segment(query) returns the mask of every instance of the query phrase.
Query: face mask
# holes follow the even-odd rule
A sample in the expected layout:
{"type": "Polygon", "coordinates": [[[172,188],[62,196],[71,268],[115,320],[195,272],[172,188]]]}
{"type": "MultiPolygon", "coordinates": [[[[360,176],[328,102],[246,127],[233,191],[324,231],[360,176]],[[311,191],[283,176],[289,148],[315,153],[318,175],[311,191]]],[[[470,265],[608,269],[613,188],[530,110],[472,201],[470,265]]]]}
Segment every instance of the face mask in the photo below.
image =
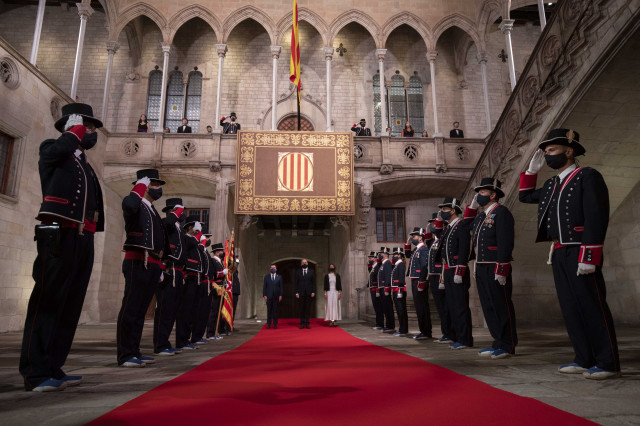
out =
{"type": "Polygon", "coordinates": [[[559,169],[566,165],[568,159],[565,154],[566,153],[561,153],[559,154],[553,155],[549,155],[545,154],[545,160],[548,166],[552,168],[553,169],[559,169]]]}
{"type": "Polygon", "coordinates": [[[274,274],[276,273],[276,268],[271,268],[270,271],[273,275],[274,274]]]}
{"type": "Polygon", "coordinates": [[[430,225],[429,227],[431,232],[434,233],[437,231],[436,227],[434,225],[430,225]]]}
{"type": "Polygon", "coordinates": [[[89,133],[85,134],[79,144],[84,150],[88,150],[93,148],[96,144],[98,140],[98,134],[95,132],[91,133],[89,133]]]}
{"type": "Polygon", "coordinates": [[[308,268],[308,264],[302,264],[302,268],[304,269],[308,268]]]}
{"type": "Polygon", "coordinates": [[[235,117],[231,117],[231,121],[234,122],[236,121],[236,118],[235,117]]]}
{"type": "Polygon", "coordinates": [[[452,215],[452,212],[450,211],[446,212],[441,212],[440,214],[442,219],[446,221],[450,219],[452,215]]]}
{"type": "Polygon", "coordinates": [[[419,240],[418,238],[414,238],[411,240],[412,244],[417,246],[419,244],[419,240]]]}
{"type": "Polygon", "coordinates": [[[392,259],[393,263],[395,263],[400,259],[396,256],[394,256],[392,259]]]}
{"type": "Polygon", "coordinates": [[[361,127],[365,127],[366,126],[366,122],[360,122],[361,127]]]}
{"type": "Polygon", "coordinates": [[[477,200],[478,204],[483,207],[487,205],[491,201],[491,197],[486,195],[478,195],[477,200]]]}
{"type": "Polygon", "coordinates": [[[331,272],[334,272],[335,270],[335,268],[329,268],[330,273],[331,272]]]}
{"type": "Polygon", "coordinates": [[[383,258],[382,254],[379,254],[377,257],[378,260],[382,260],[383,258]]]}
{"type": "Polygon", "coordinates": [[[154,200],[157,200],[161,198],[163,194],[163,192],[162,188],[149,188],[147,192],[148,192],[149,196],[154,200]]]}
{"type": "Polygon", "coordinates": [[[368,260],[368,265],[373,265],[374,261],[375,260],[372,259],[368,260]]]}

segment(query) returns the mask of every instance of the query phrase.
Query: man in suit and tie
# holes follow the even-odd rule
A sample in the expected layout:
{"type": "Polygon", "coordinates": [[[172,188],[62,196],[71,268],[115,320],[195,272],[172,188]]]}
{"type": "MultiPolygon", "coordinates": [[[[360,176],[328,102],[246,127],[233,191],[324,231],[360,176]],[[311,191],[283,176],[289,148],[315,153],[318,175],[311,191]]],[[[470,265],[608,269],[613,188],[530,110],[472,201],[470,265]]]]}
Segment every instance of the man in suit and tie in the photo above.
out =
{"type": "Polygon", "coordinates": [[[270,266],[270,273],[264,276],[263,289],[263,295],[264,299],[267,304],[268,315],[267,320],[267,328],[271,328],[271,324],[273,323],[273,328],[277,330],[277,324],[278,320],[277,311],[278,303],[282,301],[283,285],[282,277],[277,274],[277,269],[275,263],[270,266]]]}
{"type": "Polygon", "coordinates": [[[192,128],[186,124],[188,124],[188,120],[186,117],[182,119],[182,125],[178,127],[177,132],[178,133],[192,133],[192,128]]]}
{"type": "Polygon", "coordinates": [[[459,122],[457,121],[453,123],[454,129],[450,130],[450,138],[464,138],[464,134],[463,130],[459,129],[459,122]]]}
{"type": "Polygon", "coordinates": [[[301,303],[300,324],[300,329],[306,328],[310,330],[310,321],[309,323],[311,301],[315,296],[316,280],[314,271],[309,269],[307,259],[301,260],[302,269],[296,272],[296,298],[300,299],[301,303]]]}

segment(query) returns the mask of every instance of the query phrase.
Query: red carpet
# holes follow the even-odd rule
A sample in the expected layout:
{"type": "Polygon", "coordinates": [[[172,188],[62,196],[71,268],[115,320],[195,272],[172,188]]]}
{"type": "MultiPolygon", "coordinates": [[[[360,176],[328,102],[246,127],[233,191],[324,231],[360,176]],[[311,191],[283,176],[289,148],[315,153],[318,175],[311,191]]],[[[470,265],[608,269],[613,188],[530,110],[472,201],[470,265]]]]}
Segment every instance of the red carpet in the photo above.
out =
{"type": "Polygon", "coordinates": [[[263,329],[252,339],[234,350],[207,361],[193,370],[150,391],[97,419],[90,424],[181,425],[204,424],[349,425],[374,424],[448,424],[548,425],[590,424],[586,420],[532,399],[514,395],[418,359],[368,343],[352,336],[341,329],[325,327],[319,320],[313,322],[311,330],[299,330],[295,320],[281,321],[279,330],[263,329]]]}

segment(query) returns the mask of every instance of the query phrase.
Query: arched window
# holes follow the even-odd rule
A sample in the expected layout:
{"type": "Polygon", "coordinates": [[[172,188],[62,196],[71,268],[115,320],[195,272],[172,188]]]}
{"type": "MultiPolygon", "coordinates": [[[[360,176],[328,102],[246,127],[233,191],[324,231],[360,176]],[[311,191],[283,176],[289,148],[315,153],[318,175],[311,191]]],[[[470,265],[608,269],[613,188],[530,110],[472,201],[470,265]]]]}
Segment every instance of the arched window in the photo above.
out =
{"type": "Polygon", "coordinates": [[[383,130],[381,120],[381,111],[380,78],[380,74],[373,75],[373,92],[374,114],[374,135],[380,135],[383,130]]]}
{"type": "Polygon", "coordinates": [[[169,127],[172,133],[177,131],[177,128],[181,125],[181,121],[184,116],[184,97],[183,74],[179,71],[174,71],[169,75],[169,79],[167,91],[167,96],[164,127],[169,127]]]}
{"type": "Polygon", "coordinates": [[[188,120],[193,132],[196,133],[199,131],[201,106],[202,84],[202,74],[198,71],[192,71],[189,75],[186,97],[186,105],[185,109],[186,111],[185,115],[188,120]]]}
{"type": "Polygon", "coordinates": [[[421,79],[416,74],[410,78],[410,82],[407,95],[408,101],[409,119],[415,132],[416,136],[419,136],[424,129],[424,118],[423,95],[423,88],[421,79]]]}
{"type": "Polygon", "coordinates": [[[160,101],[161,103],[162,80],[162,72],[156,69],[149,73],[148,94],[146,114],[151,130],[154,131],[158,129],[158,125],[161,114],[161,108],[160,101]]]}
{"type": "Polygon", "coordinates": [[[407,111],[406,94],[404,84],[404,77],[398,74],[394,74],[391,79],[391,86],[389,92],[389,104],[390,118],[393,136],[400,136],[405,123],[407,120],[407,111]]]}

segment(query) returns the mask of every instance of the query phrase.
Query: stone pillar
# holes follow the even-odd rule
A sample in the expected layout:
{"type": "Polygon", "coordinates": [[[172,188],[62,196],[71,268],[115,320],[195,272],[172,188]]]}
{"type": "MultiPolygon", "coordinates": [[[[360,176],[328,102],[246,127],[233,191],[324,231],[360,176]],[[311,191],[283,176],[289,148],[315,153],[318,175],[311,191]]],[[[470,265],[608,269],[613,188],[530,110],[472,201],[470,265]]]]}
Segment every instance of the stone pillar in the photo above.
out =
{"type": "Polygon", "coordinates": [[[281,46],[271,46],[271,52],[273,60],[272,83],[272,111],[271,113],[272,117],[271,130],[277,130],[277,88],[278,81],[277,76],[278,62],[279,56],[281,52],[281,46]]]}
{"type": "Polygon", "coordinates": [[[492,129],[490,113],[490,109],[488,89],[487,78],[487,70],[486,66],[488,58],[486,52],[480,52],[477,57],[478,61],[481,67],[483,90],[484,103],[486,120],[487,133],[490,133],[492,129]]]}
{"type": "Polygon", "coordinates": [[[223,242],[231,236],[226,234],[227,226],[227,214],[229,193],[226,179],[222,178],[216,188],[215,213],[213,217],[215,221],[215,227],[212,227],[211,221],[209,228],[216,242],[223,242]]]}
{"type": "Polygon", "coordinates": [[[506,50],[507,58],[509,66],[509,73],[512,91],[516,86],[515,63],[514,65],[513,51],[511,39],[511,32],[515,21],[512,19],[503,19],[500,24],[499,27],[505,36],[506,46],[506,50]]]}
{"type": "Polygon", "coordinates": [[[166,96],[168,76],[169,56],[171,45],[163,43],[162,46],[163,57],[162,80],[161,94],[160,107],[160,114],[158,122],[158,127],[157,131],[162,132],[164,131],[164,119],[166,111],[166,96]]]}
{"type": "Polygon", "coordinates": [[[332,91],[331,67],[334,49],[331,45],[328,47],[324,47],[324,52],[326,64],[326,131],[329,132],[333,131],[332,126],[332,102],[331,89],[332,91]]]}
{"type": "Polygon", "coordinates": [[[82,54],[87,23],[88,19],[94,12],[90,5],[85,3],[77,3],[78,13],[80,17],[80,26],[74,69],[70,97],[75,101],[80,70],[82,54]]]}
{"type": "Polygon", "coordinates": [[[538,8],[540,20],[541,32],[545,30],[544,29],[546,25],[546,17],[544,7],[544,1],[542,0],[538,0],[538,8]]]}
{"type": "Polygon", "coordinates": [[[224,59],[228,50],[226,44],[216,44],[216,47],[219,60],[218,61],[218,76],[216,100],[216,113],[215,124],[216,128],[221,129],[219,122],[221,118],[221,99],[222,81],[223,67],[224,59]]]}
{"type": "Polygon", "coordinates": [[[385,132],[386,127],[388,127],[388,122],[386,104],[386,95],[385,90],[386,90],[384,74],[384,58],[388,49],[376,49],[376,53],[378,57],[379,65],[380,82],[381,116],[382,125],[381,126],[381,133],[385,132]]]}
{"type": "Polygon", "coordinates": [[[111,75],[113,60],[115,54],[119,48],[119,44],[114,41],[107,41],[106,44],[108,55],[108,59],[105,80],[101,117],[101,121],[106,125],[106,118],[108,107],[109,95],[110,89],[111,75]]]}
{"type": "Polygon", "coordinates": [[[436,50],[427,53],[427,57],[430,65],[431,87],[432,91],[432,105],[434,117],[434,132],[433,137],[441,136],[441,133],[439,132],[438,115],[436,87],[435,78],[435,62],[439,52],[435,51],[436,50]]]}
{"type": "Polygon", "coordinates": [[[42,26],[46,1],[47,0],[39,0],[37,14],[36,23],[34,33],[30,62],[34,65],[36,65],[37,57],[42,26]]]}

